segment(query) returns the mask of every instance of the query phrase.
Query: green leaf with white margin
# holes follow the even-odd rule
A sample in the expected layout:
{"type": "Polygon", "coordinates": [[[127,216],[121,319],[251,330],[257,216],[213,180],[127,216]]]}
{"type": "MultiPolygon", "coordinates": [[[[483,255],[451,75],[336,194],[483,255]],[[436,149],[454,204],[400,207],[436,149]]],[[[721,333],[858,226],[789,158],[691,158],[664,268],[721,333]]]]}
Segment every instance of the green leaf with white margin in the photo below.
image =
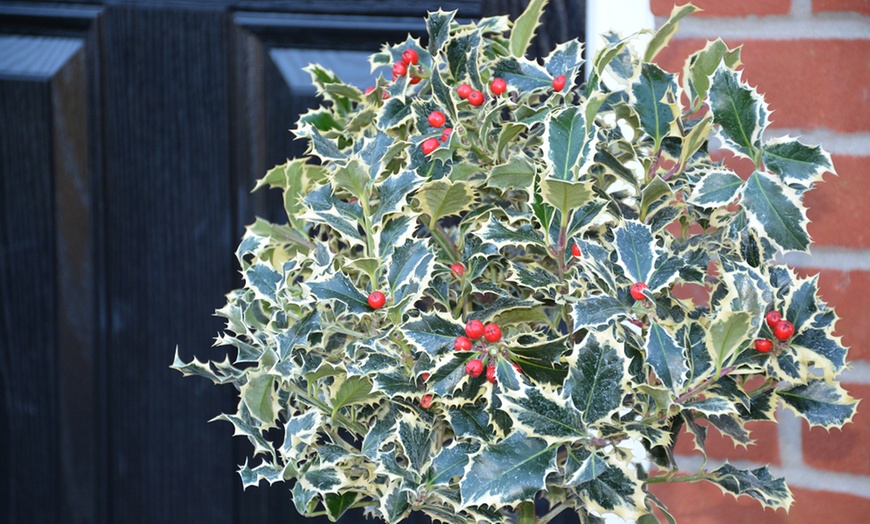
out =
{"type": "Polygon", "coordinates": [[[436,360],[427,384],[431,392],[442,397],[452,395],[458,388],[467,383],[466,377],[470,380],[465,368],[467,361],[473,357],[473,352],[453,352],[453,353],[442,355],[436,360]]]}
{"type": "Polygon", "coordinates": [[[602,333],[590,331],[569,359],[569,375],[564,385],[565,393],[572,398],[574,406],[581,412],[585,425],[592,425],[599,421],[608,419],[620,408],[624,394],[629,390],[627,362],[617,343],[607,331],[602,333]]]}
{"type": "Polygon", "coordinates": [[[708,41],[704,49],[698,51],[689,56],[685,63],[682,76],[685,91],[689,96],[693,111],[699,110],[706,99],[710,86],[711,77],[723,60],[728,68],[733,69],[740,65],[740,58],[741,46],[734,49],[728,49],[727,45],[718,37],[715,41],[708,41]]]}
{"type": "Polygon", "coordinates": [[[720,310],[706,331],[706,345],[712,359],[716,366],[716,374],[725,366],[730,364],[742,348],[746,346],[754,330],[751,313],[744,311],[736,311],[720,310]]]}
{"type": "Polygon", "coordinates": [[[465,404],[457,408],[448,408],[447,415],[454,432],[457,437],[462,438],[470,438],[485,442],[489,441],[493,436],[493,432],[490,427],[490,417],[485,407],[480,405],[465,404]]]}
{"type": "Polygon", "coordinates": [[[548,178],[544,178],[540,184],[541,191],[544,201],[566,215],[572,211],[591,201],[594,197],[591,181],[585,182],[574,182],[563,180],[548,178]]]}
{"type": "Polygon", "coordinates": [[[352,245],[365,245],[365,240],[358,230],[361,220],[362,210],[358,203],[352,204],[341,202],[333,194],[331,185],[327,184],[308,193],[305,198],[305,204],[310,209],[300,218],[329,226],[341,235],[342,240],[352,245]]]}
{"type": "Polygon", "coordinates": [[[341,272],[337,272],[328,278],[321,280],[309,282],[305,284],[313,295],[319,300],[327,301],[332,300],[337,301],[347,306],[347,311],[354,314],[361,314],[373,311],[367,301],[367,297],[359,291],[345,274],[341,272]]]}
{"type": "Polygon", "coordinates": [[[544,157],[548,160],[547,165],[548,171],[555,179],[574,181],[583,176],[593,164],[593,158],[596,151],[597,133],[590,132],[593,123],[587,122],[584,107],[571,105],[549,115],[545,121],[544,142],[542,148],[544,157]]]}
{"type": "Polygon", "coordinates": [[[284,426],[284,433],[285,437],[282,445],[279,450],[280,454],[284,457],[287,462],[293,462],[297,461],[301,452],[315,441],[317,437],[318,431],[324,421],[319,410],[315,409],[311,409],[303,414],[291,417],[284,426]]]}
{"type": "Polygon", "coordinates": [[[824,330],[811,328],[803,331],[794,337],[790,342],[791,347],[804,348],[811,356],[814,365],[822,369],[827,379],[832,380],[846,368],[846,360],[847,350],[842,344],[839,337],[835,337],[824,330]]]}
{"type": "Polygon", "coordinates": [[[583,328],[596,327],[606,324],[613,319],[622,316],[627,316],[629,312],[629,308],[618,300],[608,295],[592,295],[578,300],[573,306],[572,311],[573,333],[583,328]]]}
{"type": "Polygon", "coordinates": [[[554,77],[563,75],[571,82],[585,62],[582,57],[583,49],[583,43],[576,39],[574,39],[557,45],[555,49],[544,59],[544,66],[549,73],[554,77]]]}
{"type": "Polygon", "coordinates": [[[398,524],[408,516],[411,508],[408,491],[405,489],[403,480],[395,479],[387,484],[385,491],[380,498],[380,504],[379,508],[382,516],[388,524],[398,524]]]}
{"type": "Polygon", "coordinates": [[[520,93],[527,94],[536,90],[541,91],[552,89],[552,78],[547,71],[536,63],[522,58],[520,59],[510,58],[498,61],[493,68],[493,77],[498,77],[504,79],[511,88],[515,89],[520,93]]]}
{"type": "Polygon", "coordinates": [[[678,89],[675,79],[675,75],[667,73],[654,64],[642,63],[641,72],[636,82],[631,85],[632,105],[640,119],[642,129],[654,140],[654,148],[656,152],[660,147],[663,139],[669,135],[678,115],[676,100],[678,89]]]}
{"type": "Polygon", "coordinates": [[[317,500],[316,497],[317,493],[315,490],[307,489],[302,486],[301,482],[297,482],[291,490],[294,505],[298,513],[302,515],[310,515],[314,510],[317,504],[317,500]]]}
{"type": "Polygon", "coordinates": [[[456,11],[445,12],[440,9],[436,12],[429,12],[426,18],[426,26],[429,37],[428,49],[430,54],[434,56],[438,54],[445,43],[448,40],[450,25],[454,18],[456,11]]]}
{"type": "Polygon", "coordinates": [[[403,245],[412,238],[414,230],[416,227],[416,221],[413,216],[407,215],[401,215],[389,220],[380,228],[376,230],[375,234],[376,244],[378,248],[379,259],[375,259],[380,266],[381,260],[389,260],[397,246],[403,245]]]}
{"type": "Polygon", "coordinates": [[[454,441],[448,446],[442,448],[438,455],[434,457],[427,473],[427,485],[448,485],[453,477],[462,476],[466,466],[470,461],[470,456],[479,450],[480,445],[476,443],[454,441]]]}
{"type": "Polygon", "coordinates": [[[691,204],[708,209],[713,208],[724,207],[733,201],[738,195],[740,190],[743,186],[744,182],[735,172],[723,167],[715,167],[705,171],[698,182],[693,188],[691,194],[687,200],[691,204]]]}
{"type": "Polygon", "coordinates": [[[405,307],[408,303],[413,304],[421,295],[428,285],[432,277],[435,264],[435,255],[427,246],[425,240],[415,239],[407,242],[402,246],[395,249],[389,261],[390,265],[388,270],[387,277],[394,307],[405,307]]]}
{"type": "Polygon", "coordinates": [[[580,448],[569,452],[566,470],[571,472],[571,481],[577,483],[572,489],[577,492],[584,506],[600,514],[611,512],[624,519],[637,519],[645,509],[643,501],[645,497],[641,483],[630,469],[629,465],[618,461],[611,455],[603,455],[580,448]]]}
{"type": "Polygon", "coordinates": [[[501,396],[502,404],[501,409],[509,414],[513,422],[512,428],[543,439],[550,444],[570,442],[586,437],[587,435],[580,413],[567,398],[548,389],[525,385],[516,390],[505,390],[501,396]]]}
{"type": "Polygon", "coordinates": [[[523,12],[515,21],[511,30],[509,46],[511,54],[518,58],[524,57],[537,28],[540,24],[541,15],[548,0],[531,0],[528,4],[523,12]]]}
{"type": "Polygon", "coordinates": [[[686,366],[687,350],[678,343],[668,331],[653,320],[650,324],[644,347],[646,354],[646,362],[651,366],[662,383],[673,392],[677,394],[681,393],[687,381],[689,368],[686,366]]]}
{"type": "Polygon", "coordinates": [[[329,397],[332,401],[332,413],[333,417],[338,413],[341,408],[357,404],[371,403],[376,399],[372,394],[372,384],[368,378],[364,376],[349,376],[342,380],[338,380],[330,387],[331,393],[329,397]]]}
{"type": "Polygon", "coordinates": [[[257,487],[260,481],[265,479],[270,485],[283,480],[284,468],[278,468],[263,459],[259,465],[252,469],[248,466],[248,462],[246,458],[245,464],[238,471],[242,481],[243,486],[243,490],[252,486],[257,487]]]}
{"type": "Polygon", "coordinates": [[[368,197],[369,190],[372,180],[362,162],[359,158],[351,158],[346,165],[339,167],[333,176],[333,180],[336,187],[345,189],[355,197],[359,198],[368,197]]]}
{"type": "Polygon", "coordinates": [[[370,424],[370,428],[363,441],[360,451],[366,457],[372,460],[376,460],[380,451],[381,446],[395,439],[396,438],[397,410],[396,405],[392,404],[389,410],[370,424]]]}
{"type": "Polygon", "coordinates": [[[388,131],[397,127],[409,120],[413,118],[412,104],[397,97],[391,97],[384,105],[381,109],[376,120],[378,129],[382,131],[388,131]]]}
{"type": "Polygon", "coordinates": [[[714,415],[719,415],[736,414],[738,411],[736,405],[724,397],[714,396],[690,402],[684,403],[683,407],[697,411],[707,416],[714,415]]]}
{"type": "Polygon", "coordinates": [[[818,379],[812,379],[806,384],[798,385],[786,390],[777,390],[776,392],[788,408],[808,421],[811,426],[819,426],[829,429],[842,426],[851,421],[855,413],[858,402],[837,384],[818,379]]]}
{"type": "Polygon", "coordinates": [[[417,351],[426,353],[433,356],[452,353],[454,341],[457,336],[464,334],[464,327],[439,313],[422,315],[419,319],[403,323],[399,328],[404,337],[412,344],[417,351]]]}
{"type": "Polygon", "coordinates": [[[472,186],[466,182],[462,181],[452,182],[442,179],[426,183],[418,190],[416,197],[420,205],[420,211],[429,216],[432,223],[444,217],[458,214],[469,209],[475,201],[475,195],[472,186]]]}
{"type": "Polygon", "coordinates": [[[318,464],[307,470],[299,479],[299,481],[304,489],[316,491],[321,494],[328,493],[340,493],[349,483],[345,473],[340,469],[331,464],[322,465],[318,464]]]}
{"type": "Polygon", "coordinates": [[[808,278],[795,279],[793,283],[789,286],[789,291],[783,314],[785,319],[789,320],[794,326],[796,333],[799,333],[813,321],[819,313],[818,284],[818,275],[814,275],[808,278]]]}
{"type": "Polygon", "coordinates": [[[768,174],[755,171],[746,182],[740,203],[746,209],[750,224],[762,237],[766,238],[783,251],[796,251],[807,252],[810,240],[807,230],[808,219],[798,194],[792,189],[768,174]]]}
{"type": "Polygon", "coordinates": [[[692,158],[701,148],[707,144],[712,127],[712,117],[708,114],[692,126],[691,130],[685,136],[682,141],[682,146],[680,151],[679,162],[681,166],[686,166],[692,158]]]}
{"type": "Polygon", "coordinates": [[[614,229],[615,243],[618,264],[623,268],[627,277],[634,282],[647,282],[654,269],[658,255],[655,245],[655,240],[649,226],[634,220],[627,220],[618,228],[614,229]]]}
{"type": "Polygon", "coordinates": [[[671,38],[676,32],[679,26],[679,21],[683,18],[691,14],[701,10],[688,2],[687,4],[674,7],[671,12],[668,21],[660,27],[650,41],[644,55],[644,62],[651,62],[657,56],[660,51],[666,47],[671,38]]]}
{"type": "Polygon", "coordinates": [[[272,188],[279,188],[283,190],[283,199],[285,210],[291,223],[298,229],[302,229],[303,224],[299,222],[298,216],[305,210],[302,201],[302,196],[307,193],[313,184],[319,182],[323,179],[324,170],[322,166],[307,164],[308,158],[300,158],[298,159],[290,160],[284,164],[276,166],[267,172],[265,176],[257,182],[253,191],[257,190],[267,184],[272,188]]]}
{"type": "Polygon", "coordinates": [[[323,502],[327,512],[327,516],[331,522],[335,522],[349,509],[350,509],[360,496],[358,493],[349,491],[339,494],[328,493],[324,495],[323,502]]]}
{"type": "Polygon", "coordinates": [[[712,472],[713,478],[708,480],[715,484],[724,492],[730,493],[736,497],[743,496],[748,496],[760,502],[763,506],[775,509],[782,508],[788,510],[794,501],[792,495],[783,478],[776,478],[771,475],[767,466],[752,470],[745,470],[737,469],[727,462],[712,472]]]}
{"type": "Polygon", "coordinates": [[[522,337],[518,340],[518,344],[510,350],[526,376],[539,383],[549,384],[561,387],[567,374],[567,369],[562,360],[562,355],[569,350],[569,338],[565,336],[557,339],[541,341],[542,342],[528,341],[522,337]]]}
{"type": "Polygon", "coordinates": [[[730,69],[721,63],[713,75],[709,94],[714,123],[720,125],[719,132],[725,147],[756,162],[761,145],[761,136],[769,121],[769,112],[767,105],[757,91],[741,81],[741,73],[730,69]]]}
{"type": "Polygon", "coordinates": [[[334,161],[342,161],[346,159],[347,155],[339,149],[336,143],[332,140],[323,136],[313,125],[300,125],[295,131],[296,136],[300,138],[307,138],[309,142],[308,152],[313,154],[320,158],[323,163],[328,163],[334,161]]]}
{"type": "Polygon", "coordinates": [[[274,386],[274,376],[265,373],[254,376],[248,375],[248,382],[240,387],[240,395],[252,416],[261,422],[261,427],[264,429],[275,427],[275,419],[280,407],[274,386]]]}
{"type": "Polygon", "coordinates": [[[795,183],[808,187],[813,183],[821,180],[825,172],[835,173],[830,155],[818,146],[810,147],[788,137],[781,137],[769,141],[763,146],[762,157],[766,169],[780,176],[787,185],[795,183]]]}
{"type": "Polygon", "coordinates": [[[377,185],[377,189],[379,200],[378,206],[371,218],[371,222],[377,227],[386,215],[402,212],[404,206],[406,202],[406,197],[422,183],[423,179],[419,177],[412,171],[406,171],[399,174],[388,177],[377,185]]]}
{"type": "Polygon", "coordinates": [[[534,166],[530,160],[524,155],[512,155],[507,163],[494,166],[490,171],[487,180],[487,184],[492,187],[505,191],[511,189],[527,189],[533,184],[536,171],[534,166]]]}
{"type": "Polygon", "coordinates": [[[432,92],[440,107],[447,114],[449,119],[453,121],[458,121],[458,114],[451,95],[450,88],[446,85],[441,77],[440,71],[436,68],[431,71],[431,75],[429,81],[432,88],[432,92]]]}
{"type": "Polygon", "coordinates": [[[521,431],[516,431],[498,444],[487,446],[477,455],[473,457],[471,466],[460,483],[460,488],[463,507],[485,505],[502,507],[533,499],[537,492],[546,487],[546,476],[555,469],[556,457],[556,447],[547,445],[544,440],[527,436],[521,431]]]}
{"type": "Polygon", "coordinates": [[[413,471],[422,474],[432,454],[433,440],[432,428],[428,426],[417,416],[406,412],[399,418],[397,430],[398,441],[408,462],[407,466],[413,471]]]}
{"type": "Polygon", "coordinates": [[[495,216],[491,214],[489,220],[475,234],[484,241],[494,244],[498,249],[505,247],[526,247],[532,245],[537,245],[542,247],[545,245],[539,234],[533,229],[531,225],[524,225],[516,229],[512,229],[504,225],[495,216]]]}
{"type": "Polygon", "coordinates": [[[254,291],[256,297],[272,304],[276,304],[278,287],[282,280],[282,276],[270,264],[254,263],[249,268],[244,271],[244,275],[246,287],[254,291]]]}
{"type": "Polygon", "coordinates": [[[223,414],[213,418],[209,422],[220,420],[230,422],[234,428],[233,436],[246,436],[254,447],[254,456],[261,453],[266,454],[271,454],[273,449],[272,443],[266,440],[263,436],[261,429],[253,426],[252,421],[246,420],[251,417],[247,414],[247,408],[245,408],[244,416],[223,414]]]}

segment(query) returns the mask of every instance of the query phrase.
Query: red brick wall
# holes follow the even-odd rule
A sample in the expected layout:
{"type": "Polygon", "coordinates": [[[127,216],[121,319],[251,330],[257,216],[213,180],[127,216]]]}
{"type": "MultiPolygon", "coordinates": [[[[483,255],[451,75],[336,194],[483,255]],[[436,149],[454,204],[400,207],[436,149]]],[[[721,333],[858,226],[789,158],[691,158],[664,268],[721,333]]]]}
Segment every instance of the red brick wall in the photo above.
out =
{"type": "MultiPolygon", "coordinates": [[[[868,399],[859,406],[854,422],[841,430],[808,429],[807,424],[788,413],[779,413],[780,424],[750,426],[757,445],[735,449],[712,428],[707,439],[712,464],[727,458],[744,468],[770,464],[775,474],[785,476],[796,498],[790,514],[764,509],[752,500],[736,501],[712,485],[690,484],[658,485],[652,490],[666,502],[680,522],[696,524],[775,523],[852,523],[870,522],[870,305],[864,303],[870,295],[870,86],[870,0],[694,0],[706,12],[684,20],[673,42],[658,59],[671,71],[681,71],[684,58],[719,35],[731,46],[743,45],[744,79],[763,93],[773,112],[770,136],[790,134],[811,145],[819,143],[832,154],[839,176],[827,174],[824,182],[806,196],[814,243],[811,256],[789,256],[786,260],[803,274],[820,273],[821,295],[841,316],[836,332],[850,349],[852,368],[840,378],[853,397],[868,399]]],[[[688,473],[701,464],[688,437],[677,449],[679,462],[688,473]]],[[[674,5],[673,0],[651,0],[651,8],[660,25],[674,5]]]]}

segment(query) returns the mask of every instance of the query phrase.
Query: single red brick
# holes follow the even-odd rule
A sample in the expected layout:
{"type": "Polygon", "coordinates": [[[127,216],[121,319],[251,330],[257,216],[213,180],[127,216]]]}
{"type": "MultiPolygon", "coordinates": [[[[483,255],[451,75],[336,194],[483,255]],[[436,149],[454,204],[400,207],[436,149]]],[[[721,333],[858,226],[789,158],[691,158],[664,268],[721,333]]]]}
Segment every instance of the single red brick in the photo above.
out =
{"type": "MultiPolygon", "coordinates": [[[[693,0],[692,3],[704,10],[692,16],[711,17],[745,17],[751,15],[765,15],[788,14],[790,9],[790,0],[767,0],[763,1],[751,0],[731,0],[727,2],[720,0],[693,0]]],[[[674,5],[688,4],[688,0],[651,0],[650,7],[655,16],[669,16],[674,5]]]]}
{"type": "Polygon", "coordinates": [[[863,198],[870,189],[870,179],[867,175],[866,170],[870,157],[861,157],[834,155],[833,162],[839,176],[826,175],[823,181],[805,195],[804,202],[809,209],[808,216],[811,221],[808,229],[815,243],[822,245],[855,248],[870,248],[870,230],[865,227],[855,227],[851,225],[870,223],[870,210],[863,198]]]}
{"type": "Polygon", "coordinates": [[[834,335],[843,337],[841,341],[845,346],[849,347],[848,360],[870,360],[870,323],[867,322],[866,305],[863,298],[870,294],[870,272],[864,271],[855,271],[847,272],[827,269],[823,270],[812,268],[798,268],[798,274],[805,276],[819,274],[819,295],[828,305],[834,308],[840,318],[835,327],[834,335]]]}
{"type": "MultiPolygon", "coordinates": [[[[848,424],[841,429],[833,429],[829,432],[822,428],[810,428],[804,423],[802,444],[804,462],[812,467],[820,469],[864,475],[870,475],[870,451],[867,447],[867,442],[870,442],[870,411],[863,405],[859,405],[852,424],[848,424]]],[[[853,398],[870,399],[870,385],[844,384],[845,388],[853,398]]]]}
{"type": "MultiPolygon", "coordinates": [[[[755,443],[746,447],[734,445],[732,439],[721,434],[718,429],[712,427],[705,421],[698,421],[698,424],[708,428],[706,440],[706,448],[708,456],[713,459],[745,460],[761,464],[780,464],[777,424],[770,422],[758,421],[747,423],[746,427],[755,443]]],[[[693,436],[684,429],[679,436],[674,454],[687,456],[701,453],[695,450],[693,436]]],[[[679,456],[676,461],[679,465],[679,456]]]]}
{"type": "MultiPolygon", "coordinates": [[[[772,127],[809,129],[820,127],[845,132],[870,131],[870,111],[866,102],[870,97],[870,69],[866,66],[870,58],[870,40],[831,39],[827,40],[749,40],[739,41],[730,38],[727,42],[730,47],[745,44],[741,56],[744,63],[743,80],[758,89],[774,112],[771,116],[772,127]]],[[[704,46],[704,39],[682,39],[676,38],[660,55],[657,61],[669,71],[680,72],[686,57],[704,46]]]]}
{"type": "Polygon", "coordinates": [[[812,12],[824,12],[833,11],[837,12],[844,11],[866,14],[870,14],[870,1],[866,0],[812,0],[812,12]]]}
{"type": "Polygon", "coordinates": [[[795,501],[788,514],[783,510],[764,509],[757,501],[748,497],[741,497],[736,500],[729,495],[723,494],[719,488],[708,482],[688,484],[684,483],[654,484],[650,485],[650,490],[665,503],[678,522],[697,524],[815,524],[822,522],[833,524],[854,524],[866,521],[866,516],[870,510],[870,499],[845,494],[810,490],[791,487],[795,501]]]}

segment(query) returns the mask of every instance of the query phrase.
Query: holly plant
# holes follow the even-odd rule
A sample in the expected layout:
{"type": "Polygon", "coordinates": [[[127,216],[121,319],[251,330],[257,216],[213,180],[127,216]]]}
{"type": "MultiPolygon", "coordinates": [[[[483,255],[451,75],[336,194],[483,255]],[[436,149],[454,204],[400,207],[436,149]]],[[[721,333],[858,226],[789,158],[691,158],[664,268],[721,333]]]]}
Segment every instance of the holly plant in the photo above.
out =
{"type": "Polygon", "coordinates": [[[307,141],[309,155],[272,168],[256,186],[282,189],[288,222],[276,225],[260,219],[248,228],[236,252],[245,283],[218,313],[227,323],[216,343],[234,348],[234,360],[183,362],[176,356],[173,368],[239,389],[237,412],[218,416],[251,442],[254,458],[239,469],[244,487],[285,481],[299,513],[337,519],[350,508],[363,508],[366,515],[394,524],[416,511],[448,523],[548,522],[564,510],[575,512],[583,522],[598,522],[605,513],[641,522],[674,521],[648,485],[679,480],[714,483],[726,493],[754,498],[767,508],[789,508],[791,491],[766,468],[743,470],[729,463],[680,473],[672,452],[679,434],[704,454],[707,431],[718,432],[742,446],[753,444],[746,422],[775,420],[777,406],[788,408],[813,426],[838,427],[852,420],[856,404],[835,379],[847,365],[846,350],[832,333],[838,316],[818,296],[817,277],[802,277],[776,261],[783,252],[806,251],[810,243],[803,195],[833,167],[828,153],[790,138],[765,139],[770,113],[761,96],[741,79],[739,51],[716,39],[689,57],[680,75],[664,70],[653,61],[693,6],[680,6],[638,55],[634,39],[607,35],[607,45],[593,57],[584,82],[583,44],[575,40],[560,44],[541,62],[524,58],[546,1],[534,0],[519,18],[491,17],[469,24],[442,10],[427,15],[427,44],[410,37],[371,56],[371,68],[384,74],[367,90],[343,83],[333,72],[314,64],[307,68],[324,105],[301,115],[294,133],[307,141]],[[719,148],[755,164],[747,179],[710,156],[711,136],[719,148]]]}

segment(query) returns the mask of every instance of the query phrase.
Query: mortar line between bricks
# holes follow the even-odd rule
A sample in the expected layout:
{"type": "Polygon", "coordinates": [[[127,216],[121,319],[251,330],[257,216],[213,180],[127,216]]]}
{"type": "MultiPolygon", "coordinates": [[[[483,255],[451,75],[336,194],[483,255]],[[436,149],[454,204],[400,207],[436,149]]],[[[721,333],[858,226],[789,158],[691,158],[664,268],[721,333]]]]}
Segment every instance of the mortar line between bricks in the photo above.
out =
{"type": "Polygon", "coordinates": [[[819,247],[812,247],[810,254],[796,252],[780,255],[776,259],[776,263],[785,263],[792,267],[819,269],[832,269],[846,272],[851,271],[870,271],[870,249],[851,249],[835,247],[819,247]]]}
{"type": "Polygon", "coordinates": [[[841,383],[848,384],[859,384],[863,385],[870,384],[870,362],[864,361],[849,361],[850,368],[839,375],[838,379],[841,383]]]}
{"type": "Polygon", "coordinates": [[[812,16],[812,0],[791,0],[790,14],[795,17],[805,18],[806,17],[812,16]]]}
{"type": "Polygon", "coordinates": [[[870,132],[845,133],[833,131],[829,129],[806,129],[784,128],[769,128],[764,131],[767,138],[775,138],[787,136],[798,139],[803,143],[810,146],[821,145],[824,150],[831,154],[850,156],[870,156],[870,132]]]}
{"type": "MultiPolygon", "coordinates": [[[[783,467],[770,465],[770,471],[775,476],[784,478],[789,487],[817,491],[847,494],[867,499],[870,492],[870,477],[846,473],[835,472],[817,469],[806,466],[796,467],[783,467]]],[[[702,458],[698,455],[689,456],[679,455],[675,458],[681,466],[681,471],[694,473],[703,465],[702,458]]],[[[755,469],[767,465],[741,460],[727,461],[738,469],[755,469]]],[[[714,470],[726,460],[709,459],[706,466],[707,470],[714,470]]]]}
{"type": "MultiPolygon", "coordinates": [[[[870,40],[870,17],[852,14],[838,14],[833,16],[802,18],[787,16],[773,16],[738,18],[688,18],[681,21],[675,39],[696,38],[706,38],[712,40],[718,37],[728,40],[800,40],[804,39],[815,40],[870,40]]],[[[667,19],[656,17],[657,28],[667,19]]]]}

